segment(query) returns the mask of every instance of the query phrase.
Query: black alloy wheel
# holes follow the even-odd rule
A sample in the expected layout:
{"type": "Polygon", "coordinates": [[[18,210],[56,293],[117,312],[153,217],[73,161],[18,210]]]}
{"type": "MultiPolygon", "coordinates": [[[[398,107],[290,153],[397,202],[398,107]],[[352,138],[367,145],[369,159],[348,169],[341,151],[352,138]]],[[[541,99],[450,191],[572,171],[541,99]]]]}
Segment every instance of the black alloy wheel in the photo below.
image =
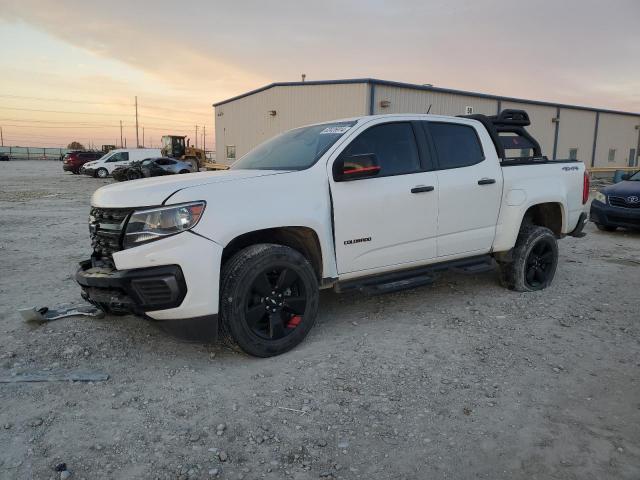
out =
{"type": "Polygon", "coordinates": [[[534,246],[531,250],[527,259],[526,267],[525,280],[528,286],[532,289],[540,289],[547,285],[555,272],[555,251],[554,246],[550,240],[542,237],[534,246]]]}
{"type": "Polygon", "coordinates": [[[294,269],[281,266],[282,267],[272,267],[259,273],[252,282],[245,309],[245,316],[248,326],[254,334],[262,338],[272,340],[278,340],[292,333],[302,320],[306,308],[307,302],[304,284],[294,269]]]}
{"type": "Polygon", "coordinates": [[[225,262],[221,277],[220,303],[221,331],[224,338],[235,343],[244,351],[257,357],[268,357],[281,354],[293,348],[303,340],[312,328],[317,318],[319,299],[319,288],[317,275],[307,258],[298,251],[290,247],[276,244],[256,244],[239,251],[225,262]]]}

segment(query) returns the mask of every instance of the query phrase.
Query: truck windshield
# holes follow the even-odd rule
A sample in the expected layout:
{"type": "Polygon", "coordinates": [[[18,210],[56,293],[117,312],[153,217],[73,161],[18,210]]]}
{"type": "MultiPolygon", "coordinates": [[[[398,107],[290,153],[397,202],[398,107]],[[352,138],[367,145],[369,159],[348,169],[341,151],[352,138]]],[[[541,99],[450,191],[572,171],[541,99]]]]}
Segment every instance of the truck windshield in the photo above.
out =
{"type": "Polygon", "coordinates": [[[640,171],[638,171],[630,177],[629,176],[629,180],[633,181],[637,181],[640,182],[640,171]]]}
{"type": "Polygon", "coordinates": [[[356,122],[341,122],[335,123],[316,125],[291,130],[273,138],[261,144],[241,158],[231,166],[231,169],[288,170],[302,170],[310,167],[345,133],[353,126],[356,122]]]}

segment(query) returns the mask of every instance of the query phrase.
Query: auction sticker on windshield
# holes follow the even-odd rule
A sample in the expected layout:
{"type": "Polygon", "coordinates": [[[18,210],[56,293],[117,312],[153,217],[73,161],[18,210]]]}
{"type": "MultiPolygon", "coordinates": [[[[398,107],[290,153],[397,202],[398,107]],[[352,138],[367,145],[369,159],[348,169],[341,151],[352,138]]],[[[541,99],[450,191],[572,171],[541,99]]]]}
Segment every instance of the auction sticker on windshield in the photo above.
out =
{"type": "Polygon", "coordinates": [[[349,130],[350,126],[341,126],[339,127],[328,127],[321,131],[319,134],[342,134],[349,130]]]}

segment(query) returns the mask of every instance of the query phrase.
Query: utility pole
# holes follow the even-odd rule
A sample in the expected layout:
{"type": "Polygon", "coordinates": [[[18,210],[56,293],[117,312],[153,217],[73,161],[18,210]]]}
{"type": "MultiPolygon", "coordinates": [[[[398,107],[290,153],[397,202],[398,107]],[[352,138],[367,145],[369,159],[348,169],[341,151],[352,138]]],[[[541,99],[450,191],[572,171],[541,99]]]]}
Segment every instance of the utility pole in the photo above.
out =
{"type": "Polygon", "coordinates": [[[206,156],[206,125],[203,125],[203,149],[205,153],[205,158],[206,156]]]}
{"type": "Polygon", "coordinates": [[[138,148],[140,144],[139,145],[138,126],[138,111],[137,96],[135,96],[135,106],[136,126],[136,148],[138,148]]]}
{"type": "Polygon", "coordinates": [[[127,148],[127,140],[125,137],[124,142],[124,148],[127,148]]]}
{"type": "Polygon", "coordinates": [[[143,126],[142,128],[142,146],[144,149],[145,145],[145,130],[143,126]]]}
{"type": "Polygon", "coordinates": [[[3,137],[3,133],[1,125],[0,128],[0,140],[1,146],[4,146],[3,137]]]}
{"type": "Polygon", "coordinates": [[[123,148],[123,133],[122,120],[120,120],[120,148],[123,148]]]}
{"type": "Polygon", "coordinates": [[[198,127],[196,124],[195,129],[195,148],[199,147],[198,146],[198,127]]]}

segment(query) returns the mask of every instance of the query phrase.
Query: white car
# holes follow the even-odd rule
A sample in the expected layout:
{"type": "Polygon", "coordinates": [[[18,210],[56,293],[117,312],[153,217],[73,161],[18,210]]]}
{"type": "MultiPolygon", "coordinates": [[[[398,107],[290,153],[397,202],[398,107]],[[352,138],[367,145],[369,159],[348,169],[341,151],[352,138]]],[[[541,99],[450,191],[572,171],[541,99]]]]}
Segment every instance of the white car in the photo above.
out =
{"type": "Polygon", "coordinates": [[[116,168],[127,165],[134,161],[139,161],[153,157],[160,157],[161,153],[160,149],[142,148],[136,149],[118,149],[112,150],[99,159],[95,161],[85,163],[81,169],[81,173],[92,176],[101,178],[105,178],[111,175],[116,168]]]}
{"type": "Polygon", "coordinates": [[[449,268],[471,272],[489,269],[497,263],[504,286],[524,292],[546,288],[553,280],[558,260],[557,239],[567,235],[582,236],[589,183],[580,161],[550,161],[541,155],[539,144],[523,128],[530,123],[524,111],[506,111],[496,117],[473,116],[464,118],[427,115],[392,115],[368,116],[297,128],[269,140],[238,160],[228,171],[155,178],[102,187],[93,194],[90,223],[93,251],[91,259],[82,263],[76,277],[87,300],[115,313],[132,312],[160,322],[168,328],[214,335],[220,329],[251,355],[268,356],[283,353],[301,342],[315,322],[319,306],[319,288],[334,288],[337,292],[352,288],[378,293],[429,283],[437,271],[449,268]],[[525,157],[509,157],[510,148],[532,153],[525,157]]]}

